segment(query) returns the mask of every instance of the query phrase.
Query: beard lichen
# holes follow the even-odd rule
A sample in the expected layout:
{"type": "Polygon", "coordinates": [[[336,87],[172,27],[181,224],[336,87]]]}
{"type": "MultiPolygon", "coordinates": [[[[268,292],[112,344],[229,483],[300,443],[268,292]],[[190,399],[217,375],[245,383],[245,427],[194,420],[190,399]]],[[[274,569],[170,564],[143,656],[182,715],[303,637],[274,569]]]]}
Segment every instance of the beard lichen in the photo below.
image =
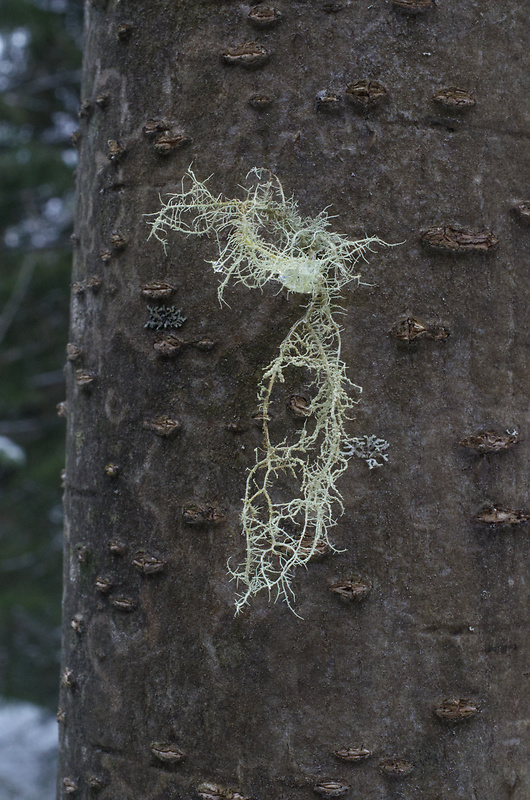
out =
{"type": "Polygon", "coordinates": [[[328,535],[344,508],[337,482],[353,454],[365,459],[370,469],[387,460],[386,442],[375,437],[349,438],[345,426],[362,390],[349,379],[341,355],[341,329],[334,317],[342,289],[347,283],[361,283],[354,266],[373,246],[386,244],[376,236],[352,241],[344,235],[330,231],[330,218],[325,210],[313,218],[300,217],[295,200],[286,197],[278,179],[266,170],[252,169],[250,188],[244,189],[243,200],[214,196],[189,168],[178,193],[168,195],[159,212],[150,215],[151,235],[160,240],[166,249],[168,231],[215,237],[220,255],[210,264],[222,278],[217,292],[221,303],[227,285],[232,282],[259,289],[270,283],[308,297],[304,315],[294,323],[280,345],[278,354],[265,370],[258,392],[264,444],[256,452],[256,463],[248,472],[241,519],[247,554],[241,565],[228,569],[242,590],[236,601],[236,614],[263,588],[292,607],[294,594],[291,583],[296,567],[303,566],[323,548],[335,549],[328,535]],[[307,419],[294,441],[271,442],[269,427],[271,396],[276,385],[284,382],[287,369],[298,368],[310,376],[313,395],[306,410],[307,419]],[[289,476],[298,482],[297,496],[285,499],[283,481],[289,476]]]}

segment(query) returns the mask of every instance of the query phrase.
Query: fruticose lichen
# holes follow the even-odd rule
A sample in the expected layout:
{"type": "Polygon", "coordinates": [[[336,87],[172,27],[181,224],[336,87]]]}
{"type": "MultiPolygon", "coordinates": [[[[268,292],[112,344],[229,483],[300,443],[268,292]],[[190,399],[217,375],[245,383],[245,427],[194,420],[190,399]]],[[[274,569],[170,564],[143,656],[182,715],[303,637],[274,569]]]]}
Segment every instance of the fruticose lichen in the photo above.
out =
{"type": "Polygon", "coordinates": [[[351,455],[361,456],[371,469],[387,459],[385,442],[374,437],[350,438],[345,427],[357,400],[352,398],[362,390],[348,378],[341,356],[341,329],[334,317],[343,286],[361,281],[354,267],[374,245],[386,244],[376,237],[354,240],[329,230],[329,216],[325,210],[313,218],[301,218],[295,201],[285,196],[279,180],[266,170],[253,169],[246,178],[252,179],[241,200],[214,196],[189,168],[178,193],[167,195],[159,212],[150,215],[151,234],[166,246],[168,231],[194,235],[206,234],[216,239],[219,257],[210,263],[221,278],[218,293],[221,303],[227,285],[233,282],[260,289],[269,283],[308,297],[304,315],[294,323],[280,345],[277,357],[266,367],[258,393],[263,431],[263,447],[256,450],[256,464],[248,471],[241,521],[246,543],[246,558],[237,568],[229,567],[230,573],[243,589],[236,602],[237,612],[261,589],[284,599],[290,607],[294,596],[291,581],[296,567],[305,565],[323,544],[335,549],[328,536],[344,506],[336,483],[346,469],[351,455]],[[277,383],[284,383],[286,369],[294,367],[304,371],[312,380],[312,396],[307,412],[308,419],[297,433],[296,441],[271,442],[268,423],[272,392],[277,383]],[[285,478],[298,480],[298,496],[285,498],[285,478]]]}

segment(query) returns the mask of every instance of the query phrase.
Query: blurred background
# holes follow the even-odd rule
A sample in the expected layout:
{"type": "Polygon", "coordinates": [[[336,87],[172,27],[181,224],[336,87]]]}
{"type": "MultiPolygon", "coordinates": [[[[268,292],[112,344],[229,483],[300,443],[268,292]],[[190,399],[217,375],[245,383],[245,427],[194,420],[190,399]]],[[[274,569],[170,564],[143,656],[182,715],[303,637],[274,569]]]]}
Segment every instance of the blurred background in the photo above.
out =
{"type": "Polygon", "coordinates": [[[83,2],[79,0],[0,0],[0,507],[0,800],[51,800],[55,797],[56,719],[59,668],[62,541],[61,472],[64,467],[64,420],[57,416],[56,405],[64,399],[64,366],[68,323],[72,220],[76,155],[71,138],[78,124],[83,2]]]}

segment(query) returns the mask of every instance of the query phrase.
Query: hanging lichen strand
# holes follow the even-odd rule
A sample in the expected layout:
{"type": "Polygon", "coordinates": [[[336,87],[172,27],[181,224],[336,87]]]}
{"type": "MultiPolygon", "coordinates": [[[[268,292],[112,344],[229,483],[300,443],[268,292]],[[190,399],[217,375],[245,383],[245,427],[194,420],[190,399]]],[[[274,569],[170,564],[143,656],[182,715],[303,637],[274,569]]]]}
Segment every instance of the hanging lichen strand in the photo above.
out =
{"type": "Polygon", "coordinates": [[[256,451],[256,463],[248,473],[241,520],[246,543],[246,558],[240,566],[228,570],[243,589],[236,602],[237,612],[263,588],[276,598],[281,597],[291,606],[294,595],[291,583],[295,568],[306,564],[315,553],[325,547],[335,549],[328,535],[344,505],[336,484],[353,454],[362,457],[372,469],[386,460],[387,443],[374,437],[351,438],[344,427],[356,402],[349,394],[362,391],[346,376],[346,367],[341,358],[341,330],[333,316],[342,287],[351,282],[361,282],[354,266],[374,244],[385,244],[375,237],[352,241],[340,234],[329,231],[329,217],[324,210],[314,218],[301,218],[294,199],[286,198],[279,180],[266,170],[254,169],[248,175],[253,181],[241,200],[215,197],[190,169],[182,182],[182,191],[168,196],[158,213],[150,215],[151,234],[166,246],[168,231],[215,237],[220,255],[211,265],[222,277],[218,292],[221,302],[226,286],[232,281],[256,289],[272,281],[294,292],[310,296],[303,316],[291,327],[272,363],[265,370],[258,394],[263,425],[263,447],[256,451]],[[271,443],[268,422],[272,391],[277,383],[285,381],[285,371],[291,367],[303,369],[311,376],[313,397],[304,412],[308,418],[294,442],[271,443]],[[285,500],[285,479],[291,477],[298,481],[297,496],[285,500]]]}

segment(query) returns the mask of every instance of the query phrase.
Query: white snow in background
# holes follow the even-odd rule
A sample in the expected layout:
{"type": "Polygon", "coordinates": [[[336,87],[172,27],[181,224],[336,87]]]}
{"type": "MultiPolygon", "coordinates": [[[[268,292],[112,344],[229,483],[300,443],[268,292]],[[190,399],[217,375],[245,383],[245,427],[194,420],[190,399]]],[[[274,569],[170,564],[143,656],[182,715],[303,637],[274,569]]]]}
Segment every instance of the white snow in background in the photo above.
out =
{"type": "Polygon", "coordinates": [[[7,437],[0,435],[0,463],[9,464],[18,467],[23,466],[26,462],[26,453],[20,446],[7,437]]]}
{"type": "Polygon", "coordinates": [[[29,703],[0,701],[0,800],[54,800],[55,794],[57,751],[57,722],[54,716],[36,706],[29,703]]]}

